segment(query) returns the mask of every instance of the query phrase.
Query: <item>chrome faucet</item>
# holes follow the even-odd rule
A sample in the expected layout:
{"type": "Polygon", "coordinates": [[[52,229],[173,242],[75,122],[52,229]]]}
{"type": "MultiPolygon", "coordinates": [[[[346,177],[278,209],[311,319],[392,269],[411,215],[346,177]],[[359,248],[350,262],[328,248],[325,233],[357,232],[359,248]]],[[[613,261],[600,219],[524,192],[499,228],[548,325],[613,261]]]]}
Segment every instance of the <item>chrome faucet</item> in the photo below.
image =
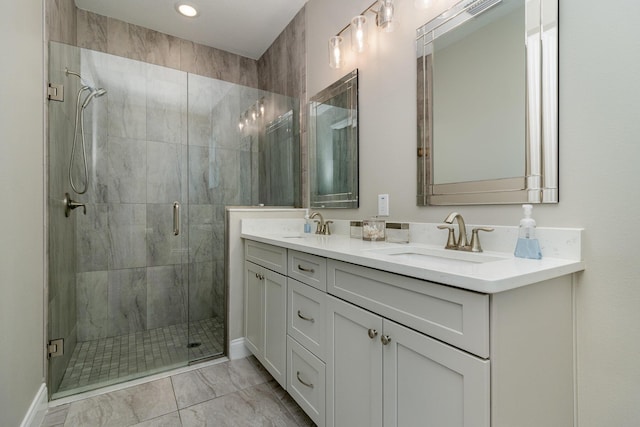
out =
{"type": "Polygon", "coordinates": [[[462,215],[456,212],[451,212],[444,221],[447,224],[453,224],[453,220],[457,220],[458,228],[458,240],[455,239],[455,228],[449,225],[441,225],[437,227],[440,229],[447,229],[449,232],[445,249],[450,249],[474,252],[482,252],[482,248],[480,244],[478,233],[480,231],[490,232],[494,230],[493,228],[485,227],[479,227],[473,228],[471,242],[469,243],[466,232],[466,226],[462,215]]]}
{"type": "Polygon", "coordinates": [[[324,235],[330,235],[331,233],[330,229],[329,224],[333,223],[333,221],[325,221],[322,215],[318,212],[314,212],[308,217],[311,219],[316,218],[314,217],[319,217],[319,220],[314,220],[317,224],[316,230],[315,234],[324,235]]]}

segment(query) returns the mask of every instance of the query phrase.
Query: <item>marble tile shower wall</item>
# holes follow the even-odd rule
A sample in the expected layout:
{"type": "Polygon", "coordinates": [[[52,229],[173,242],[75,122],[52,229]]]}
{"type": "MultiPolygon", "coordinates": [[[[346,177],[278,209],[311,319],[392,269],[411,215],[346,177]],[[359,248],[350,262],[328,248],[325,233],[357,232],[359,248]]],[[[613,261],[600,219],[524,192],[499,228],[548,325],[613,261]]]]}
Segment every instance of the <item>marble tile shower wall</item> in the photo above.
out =
{"type": "MultiPolygon", "coordinates": [[[[257,62],[258,83],[260,89],[279,94],[298,100],[299,121],[295,125],[300,136],[300,159],[307,159],[307,142],[306,73],[306,5],[298,13],[257,62]]],[[[300,192],[302,199],[298,204],[302,206],[308,206],[308,166],[306,161],[300,161],[300,192]]]]}
{"type": "MultiPolygon", "coordinates": [[[[169,194],[176,191],[176,177],[180,175],[180,193],[184,194],[187,187],[184,171],[189,167],[202,173],[202,182],[206,181],[206,163],[221,165],[228,170],[235,166],[228,160],[237,155],[240,166],[234,171],[258,170],[258,157],[248,153],[257,150],[258,134],[249,132],[240,136],[239,153],[212,144],[230,140],[220,135],[192,145],[193,155],[185,155],[184,133],[188,131],[191,138],[205,137],[215,114],[191,114],[187,130],[183,121],[176,128],[178,114],[184,119],[182,107],[167,110],[152,107],[170,101],[162,98],[162,88],[175,86],[178,70],[290,96],[300,100],[301,159],[306,157],[305,12],[303,8],[262,57],[257,61],[78,9],[72,0],[49,0],[45,3],[47,40],[77,46],[174,69],[153,72],[164,73],[167,77],[159,80],[156,88],[128,70],[114,68],[115,77],[106,77],[102,82],[97,67],[83,62],[83,73],[88,72],[97,84],[108,88],[107,102],[93,102],[87,113],[92,129],[109,130],[91,132],[88,156],[96,161],[91,178],[90,201],[93,205],[85,217],[78,214],[78,251],[64,247],[61,252],[78,256],[78,337],[82,339],[105,336],[123,329],[148,328],[160,323],[158,313],[172,320],[184,320],[185,287],[175,286],[188,273],[192,281],[223,283],[223,262],[218,247],[212,248],[213,258],[205,260],[209,245],[199,235],[200,243],[194,251],[195,262],[184,264],[185,252],[179,239],[170,239],[163,233],[171,224],[171,213],[166,210],[170,197],[154,199],[153,192],[165,186],[169,194]],[[180,162],[167,169],[158,166],[161,160],[181,155],[180,162]],[[128,290],[122,285],[126,273],[108,273],[125,269],[135,284],[128,290]],[[126,86],[129,90],[111,88],[111,79],[126,86]],[[146,287],[150,280],[159,285],[150,291],[146,287]],[[150,199],[144,203],[138,203],[143,193],[150,199]],[[108,322],[109,315],[119,317],[119,321],[108,322]],[[144,169],[148,181],[143,181],[144,169]]],[[[214,174],[208,178],[216,184],[216,192],[196,180],[190,182],[189,192],[198,200],[182,223],[192,222],[182,234],[211,230],[217,246],[223,242],[224,202],[236,200],[236,204],[258,204],[259,174],[240,173],[239,181],[252,183],[241,193],[235,193],[227,174],[214,174]]],[[[215,288],[216,296],[212,298],[203,286],[189,292],[193,314],[209,311],[211,300],[217,301],[216,313],[223,309],[222,287],[215,288]]],[[[302,192],[306,200],[306,162],[301,162],[302,192]]],[[[239,98],[244,109],[247,105],[243,94],[229,90],[226,96],[239,98]]],[[[194,85],[188,85],[190,103],[198,94],[194,85]]],[[[182,94],[170,91],[168,96],[183,102],[182,94]]],[[[75,300],[75,285],[68,291],[75,300]]],[[[60,153],[63,165],[69,155],[60,153]]],[[[74,307],[72,302],[59,307],[74,307]]]]}
{"type": "Polygon", "coordinates": [[[77,215],[77,247],[78,339],[82,341],[161,327],[186,321],[224,315],[224,205],[250,204],[250,195],[241,191],[243,176],[250,176],[241,159],[251,156],[241,145],[236,126],[240,105],[247,105],[259,95],[258,90],[103,53],[82,49],[82,74],[91,84],[108,89],[107,97],[95,100],[87,111],[87,155],[91,160],[91,185],[85,199],[90,203],[86,216],[77,215]],[[175,200],[182,204],[182,233],[178,236],[173,236],[172,205],[175,200]],[[216,118],[216,111],[223,111],[235,119],[221,121],[216,118]]]}
{"type": "Polygon", "coordinates": [[[183,71],[230,82],[254,88],[258,88],[257,64],[255,60],[203,45],[111,18],[76,8],[74,0],[47,0],[45,4],[47,40],[63,43],[183,71]]]}

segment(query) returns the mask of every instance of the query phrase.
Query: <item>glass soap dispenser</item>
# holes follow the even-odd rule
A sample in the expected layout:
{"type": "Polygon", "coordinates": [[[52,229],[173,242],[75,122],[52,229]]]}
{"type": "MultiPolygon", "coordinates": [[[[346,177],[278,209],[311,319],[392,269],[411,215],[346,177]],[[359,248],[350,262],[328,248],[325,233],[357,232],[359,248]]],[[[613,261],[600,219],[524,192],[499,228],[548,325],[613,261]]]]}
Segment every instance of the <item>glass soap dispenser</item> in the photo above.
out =
{"type": "Polygon", "coordinates": [[[533,206],[529,204],[524,204],[523,206],[524,217],[520,220],[519,229],[519,233],[517,243],[514,254],[516,257],[530,259],[541,259],[542,257],[539,242],[536,236],[536,221],[531,217],[533,206]]]}

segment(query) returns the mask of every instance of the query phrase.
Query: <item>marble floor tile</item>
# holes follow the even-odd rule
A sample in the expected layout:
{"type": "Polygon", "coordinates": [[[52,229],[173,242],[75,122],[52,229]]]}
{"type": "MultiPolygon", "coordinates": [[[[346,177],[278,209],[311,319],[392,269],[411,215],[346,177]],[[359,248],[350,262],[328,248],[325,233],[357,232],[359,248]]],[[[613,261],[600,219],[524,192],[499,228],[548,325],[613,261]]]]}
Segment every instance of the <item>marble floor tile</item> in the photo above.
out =
{"type": "Polygon", "coordinates": [[[178,411],[167,414],[141,423],[133,425],[132,427],[178,427],[182,426],[182,425],[178,411]]]}
{"type": "Polygon", "coordinates": [[[97,426],[140,427],[240,426],[315,426],[312,421],[286,392],[261,366],[254,356],[244,359],[229,361],[206,367],[187,373],[135,386],[49,409],[42,427],[93,427],[97,426]],[[196,404],[178,409],[178,399],[191,398],[196,404]],[[230,392],[221,394],[226,389],[230,392]]]}
{"type": "Polygon", "coordinates": [[[170,379],[166,378],[106,394],[71,403],[64,427],[97,426],[110,426],[119,427],[128,426],[175,412],[177,408],[170,379]]]}
{"type": "Polygon", "coordinates": [[[235,392],[266,382],[270,379],[269,375],[256,369],[247,359],[240,359],[221,364],[206,367],[199,370],[173,376],[172,380],[177,402],[180,409],[235,392]]]}
{"type": "Polygon", "coordinates": [[[214,399],[180,410],[180,415],[183,427],[200,426],[233,427],[264,426],[298,426],[297,422],[283,404],[272,391],[268,384],[260,384],[255,386],[214,399]]]}
{"type": "Polygon", "coordinates": [[[47,413],[43,422],[40,427],[63,427],[66,420],[70,404],[66,404],[48,409],[47,413]]]}

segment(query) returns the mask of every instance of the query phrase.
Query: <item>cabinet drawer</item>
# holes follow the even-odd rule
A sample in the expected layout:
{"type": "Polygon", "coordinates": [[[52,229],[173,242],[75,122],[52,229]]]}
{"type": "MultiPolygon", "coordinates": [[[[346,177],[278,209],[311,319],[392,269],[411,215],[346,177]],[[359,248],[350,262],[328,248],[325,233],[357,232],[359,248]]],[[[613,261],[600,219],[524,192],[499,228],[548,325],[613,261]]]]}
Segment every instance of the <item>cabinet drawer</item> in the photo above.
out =
{"type": "Polygon", "coordinates": [[[288,278],[288,323],[287,330],[288,334],[294,338],[311,352],[322,360],[324,360],[325,338],[325,317],[326,295],[325,293],[290,278],[288,278]]]}
{"type": "Polygon", "coordinates": [[[292,250],[289,250],[288,261],[288,276],[321,290],[326,292],[326,258],[321,257],[292,250]]]}
{"type": "Polygon", "coordinates": [[[287,275],[287,250],[284,248],[267,244],[250,240],[245,240],[245,259],[259,265],[284,275],[287,275]]]}
{"type": "Polygon", "coordinates": [[[291,337],[287,337],[287,364],[288,368],[287,391],[314,422],[317,426],[322,427],[325,425],[325,364],[303,347],[295,340],[291,337]]]}
{"type": "Polygon", "coordinates": [[[489,358],[489,295],[477,293],[346,263],[329,259],[327,266],[327,288],[329,293],[386,317],[390,319],[484,358],[489,358]]]}

